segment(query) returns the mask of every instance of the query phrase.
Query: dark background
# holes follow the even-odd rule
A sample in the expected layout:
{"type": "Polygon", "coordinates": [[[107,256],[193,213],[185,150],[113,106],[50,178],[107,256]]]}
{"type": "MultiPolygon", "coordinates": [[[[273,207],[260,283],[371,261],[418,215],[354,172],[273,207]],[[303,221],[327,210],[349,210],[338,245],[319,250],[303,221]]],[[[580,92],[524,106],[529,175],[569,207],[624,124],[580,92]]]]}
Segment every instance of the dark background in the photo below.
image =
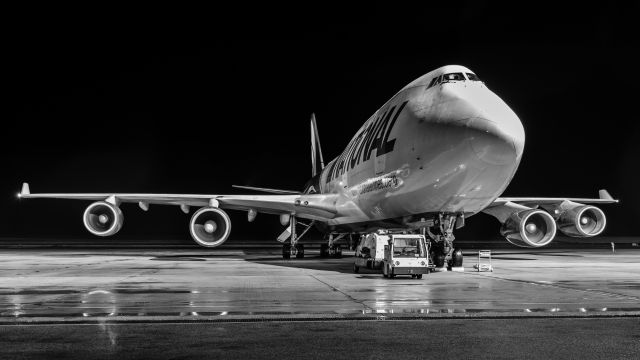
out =
{"type": "MultiPolygon", "coordinates": [[[[29,181],[33,192],[116,192],[237,193],[230,184],[238,184],[301,190],[310,173],[308,120],[311,112],[316,112],[326,161],[338,155],[363,122],[393,94],[416,77],[445,64],[462,64],[474,70],[520,116],[528,136],[521,167],[504,195],[597,197],[597,189],[606,188],[623,203],[604,207],[609,219],[609,235],[638,235],[640,128],[638,121],[638,5],[604,2],[592,7],[537,3],[508,5],[478,1],[463,1],[451,6],[426,2],[372,4],[357,6],[256,6],[245,3],[234,6],[199,8],[174,8],[122,6],[6,9],[3,30],[3,90],[0,195],[0,237],[89,237],[80,219],[87,202],[15,199],[22,181],[29,181]]],[[[134,204],[124,204],[125,224],[117,238],[188,238],[187,217],[176,207],[153,206],[146,214],[134,204]]],[[[231,239],[274,239],[282,231],[276,216],[260,214],[255,224],[246,225],[245,212],[230,212],[234,225],[231,239]]],[[[470,219],[458,238],[488,238],[498,236],[499,223],[483,214],[470,219]]]]}

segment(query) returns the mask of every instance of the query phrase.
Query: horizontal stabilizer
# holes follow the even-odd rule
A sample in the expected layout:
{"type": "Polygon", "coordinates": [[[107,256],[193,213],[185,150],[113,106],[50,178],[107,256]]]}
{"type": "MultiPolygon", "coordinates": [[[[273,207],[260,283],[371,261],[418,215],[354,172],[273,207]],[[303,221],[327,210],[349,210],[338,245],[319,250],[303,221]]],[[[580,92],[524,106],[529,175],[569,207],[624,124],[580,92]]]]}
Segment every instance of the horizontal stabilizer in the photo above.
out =
{"type": "Polygon", "coordinates": [[[232,187],[237,188],[250,190],[269,193],[280,194],[301,194],[301,192],[297,191],[288,190],[276,189],[269,188],[253,187],[248,186],[232,185],[232,187]]]}

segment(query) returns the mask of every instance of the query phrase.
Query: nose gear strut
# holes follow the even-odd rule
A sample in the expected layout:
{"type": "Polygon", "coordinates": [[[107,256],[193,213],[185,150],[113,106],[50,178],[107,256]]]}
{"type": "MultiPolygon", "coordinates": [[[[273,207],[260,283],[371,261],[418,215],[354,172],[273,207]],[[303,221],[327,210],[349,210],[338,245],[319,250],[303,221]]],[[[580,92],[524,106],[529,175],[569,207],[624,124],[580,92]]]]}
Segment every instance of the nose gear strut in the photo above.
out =
{"type": "Polygon", "coordinates": [[[454,228],[458,228],[464,226],[464,215],[452,213],[439,213],[432,227],[427,227],[426,231],[432,242],[432,246],[433,252],[432,257],[436,267],[441,268],[446,264],[450,267],[458,267],[462,266],[462,250],[454,248],[453,243],[455,239],[453,232],[454,228]]]}

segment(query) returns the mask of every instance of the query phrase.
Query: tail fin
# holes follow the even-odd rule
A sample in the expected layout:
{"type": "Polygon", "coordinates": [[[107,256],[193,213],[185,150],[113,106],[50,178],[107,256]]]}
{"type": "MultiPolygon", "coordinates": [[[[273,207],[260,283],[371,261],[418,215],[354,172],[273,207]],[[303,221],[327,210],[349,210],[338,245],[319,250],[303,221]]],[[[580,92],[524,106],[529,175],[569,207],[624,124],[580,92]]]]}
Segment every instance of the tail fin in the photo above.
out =
{"type": "Polygon", "coordinates": [[[325,167],[324,163],[318,131],[316,122],[315,113],[312,113],[310,122],[311,130],[311,149],[312,171],[312,176],[316,175],[318,170],[317,165],[317,157],[319,153],[320,167],[320,171],[325,167]]]}

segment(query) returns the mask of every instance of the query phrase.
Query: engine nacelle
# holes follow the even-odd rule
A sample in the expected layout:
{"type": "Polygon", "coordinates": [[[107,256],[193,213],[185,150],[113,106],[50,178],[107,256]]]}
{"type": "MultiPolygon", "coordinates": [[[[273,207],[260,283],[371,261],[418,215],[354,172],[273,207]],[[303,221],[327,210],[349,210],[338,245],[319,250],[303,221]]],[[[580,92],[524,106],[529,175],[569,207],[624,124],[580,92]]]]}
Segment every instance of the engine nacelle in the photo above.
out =
{"type": "Polygon", "coordinates": [[[226,241],[230,234],[231,228],[231,222],[229,216],[222,209],[211,207],[205,207],[200,209],[192,216],[189,226],[191,235],[195,242],[204,247],[215,247],[220,245],[226,241]]]}
{"type": "Polygon", "coordinates": [[[557,220],[558,226],[561,232],[567,236],[578,237],[589,237],[598,235],[603,231],[606,225],[606,217],[602,210],[596,207],[587,205],[582,205],[567,210],[561,213],[557,220]]]}
{"type": "Polygon", "coordinates": [[[110,236],[116,234],[121,228],[123,224],[123,214],[119,207],[104,201],[96,202],[88,206],[83,215],[83,222],[88,231],[97,236],[110,236]]]}
{"type": "Polygon", "coordinates": [[[501,235],[505,237],[512,244],[522,247],[535,248],[544,246],[550,243],[554,238],[556,234],[556,224],[552,216],[548,213],[542,210],[536,209],[530,209],[513,213],[503,224],[501,230],[501,235]]]}

